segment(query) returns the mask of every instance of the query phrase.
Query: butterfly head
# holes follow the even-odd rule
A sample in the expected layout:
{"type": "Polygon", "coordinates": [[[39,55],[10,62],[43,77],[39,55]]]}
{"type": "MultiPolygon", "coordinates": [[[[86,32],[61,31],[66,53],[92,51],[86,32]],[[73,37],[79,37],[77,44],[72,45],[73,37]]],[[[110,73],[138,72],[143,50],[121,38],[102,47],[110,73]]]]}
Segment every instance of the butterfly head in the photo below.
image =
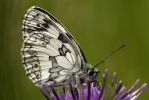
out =
{"type": "Polygon", "coordinates": [[[88,79],[86,80],[90,81],[94,81],[97,77],[99,73],[99,71],[95,68],[89,66],[87,70],[86,68],[87,77],[88,79]]]}
{"type": "Polygon", "coordinates": [[[96,76],[98,76],[99,71],[97,69],[91,68],[90,70],[89,68],[87,72],[88,76],[88,77],[92,77],[96,78],[96,76]]]}
{"type": "Polygon", "coordinates": [[[87,63],[83,69],[83,73],[81,74],[80,81],[82,83],[85,81],[95,81],[99,73],[99,71],[95,68],[92,67],[92,65],[88,64],[87,63]]]}

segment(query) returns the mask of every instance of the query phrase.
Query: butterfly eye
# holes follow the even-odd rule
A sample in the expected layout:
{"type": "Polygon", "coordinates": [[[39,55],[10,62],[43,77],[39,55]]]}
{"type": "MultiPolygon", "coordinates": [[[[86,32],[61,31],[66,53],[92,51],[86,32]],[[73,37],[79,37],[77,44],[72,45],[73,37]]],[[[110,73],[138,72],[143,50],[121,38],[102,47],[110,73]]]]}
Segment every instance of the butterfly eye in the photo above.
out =
{"type": "Polygon", "coordinates": [[[94,75],[94,71],[93,70],[89,70],[88,73],[89,76],[93,76],[94,75]]]}

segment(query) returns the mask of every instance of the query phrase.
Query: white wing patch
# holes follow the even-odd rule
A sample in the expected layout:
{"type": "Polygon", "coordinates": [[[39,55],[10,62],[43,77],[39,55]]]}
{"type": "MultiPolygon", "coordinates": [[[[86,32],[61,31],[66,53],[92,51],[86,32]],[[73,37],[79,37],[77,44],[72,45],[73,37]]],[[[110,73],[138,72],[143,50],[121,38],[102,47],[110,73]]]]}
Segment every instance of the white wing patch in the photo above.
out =
{"type": "Polygon", "coordinates": [[[57,56],[56,59],[59,66],[63,66],[63,68],[68,69],[69,69],[69,70],[73,68],[73,66],[65,56],[57,56]]]}
{"type": "Polygon", "coordinates": [[[31,7],[27,12],[23,21],[23,28],[22,26],[23,32],[23,43],[21,51],[23,60],[23,63],[25,67],[26,73],[31,80],[37,85],[38,84],[44,84],[44,82],[62,82],[69,78],[71,74],[76,73],[79,69],[80,71],[81,65],[82,63],[86,62],[84,55],[79,46],[73,38],[69,33],[62,25],[58,20],[57,20],[50,14],[44,10],[38,7],[31,7]]]}

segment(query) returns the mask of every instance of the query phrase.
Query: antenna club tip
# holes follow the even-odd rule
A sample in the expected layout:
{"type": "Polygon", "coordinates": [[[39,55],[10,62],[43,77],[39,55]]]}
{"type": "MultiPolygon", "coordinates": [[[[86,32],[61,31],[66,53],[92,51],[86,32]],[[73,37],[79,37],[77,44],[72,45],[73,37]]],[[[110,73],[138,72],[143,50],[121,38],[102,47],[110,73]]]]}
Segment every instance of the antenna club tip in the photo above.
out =
{"type": "Polygon", "coordinates": [[[127,42],[125,41],[123,44],[123,46],[127,46],[127,42]]]}

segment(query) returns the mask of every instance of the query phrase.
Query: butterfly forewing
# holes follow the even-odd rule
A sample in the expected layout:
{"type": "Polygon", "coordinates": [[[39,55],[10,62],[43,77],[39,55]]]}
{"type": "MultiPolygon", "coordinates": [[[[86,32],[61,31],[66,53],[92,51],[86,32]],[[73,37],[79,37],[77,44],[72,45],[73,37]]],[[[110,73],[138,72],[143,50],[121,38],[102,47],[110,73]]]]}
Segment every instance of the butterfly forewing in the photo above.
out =
{"type": "Polygon", "coordinates": [[[64,81],[69,78],[72,74],[72,73],[76,73],[81,67],[82,63],[86,63],[87,62],[85,57],[82,51],[76,41],[57,19],[56,19],[50,14],[44,10],[38,7],[31,7],[27,12],[23,21],[23,43],[21,51],[22,53],[23,63],[25,67],[26,73],[32,81],[36,84],[42,84],[45,82],[60,82],[64,81]]]}

